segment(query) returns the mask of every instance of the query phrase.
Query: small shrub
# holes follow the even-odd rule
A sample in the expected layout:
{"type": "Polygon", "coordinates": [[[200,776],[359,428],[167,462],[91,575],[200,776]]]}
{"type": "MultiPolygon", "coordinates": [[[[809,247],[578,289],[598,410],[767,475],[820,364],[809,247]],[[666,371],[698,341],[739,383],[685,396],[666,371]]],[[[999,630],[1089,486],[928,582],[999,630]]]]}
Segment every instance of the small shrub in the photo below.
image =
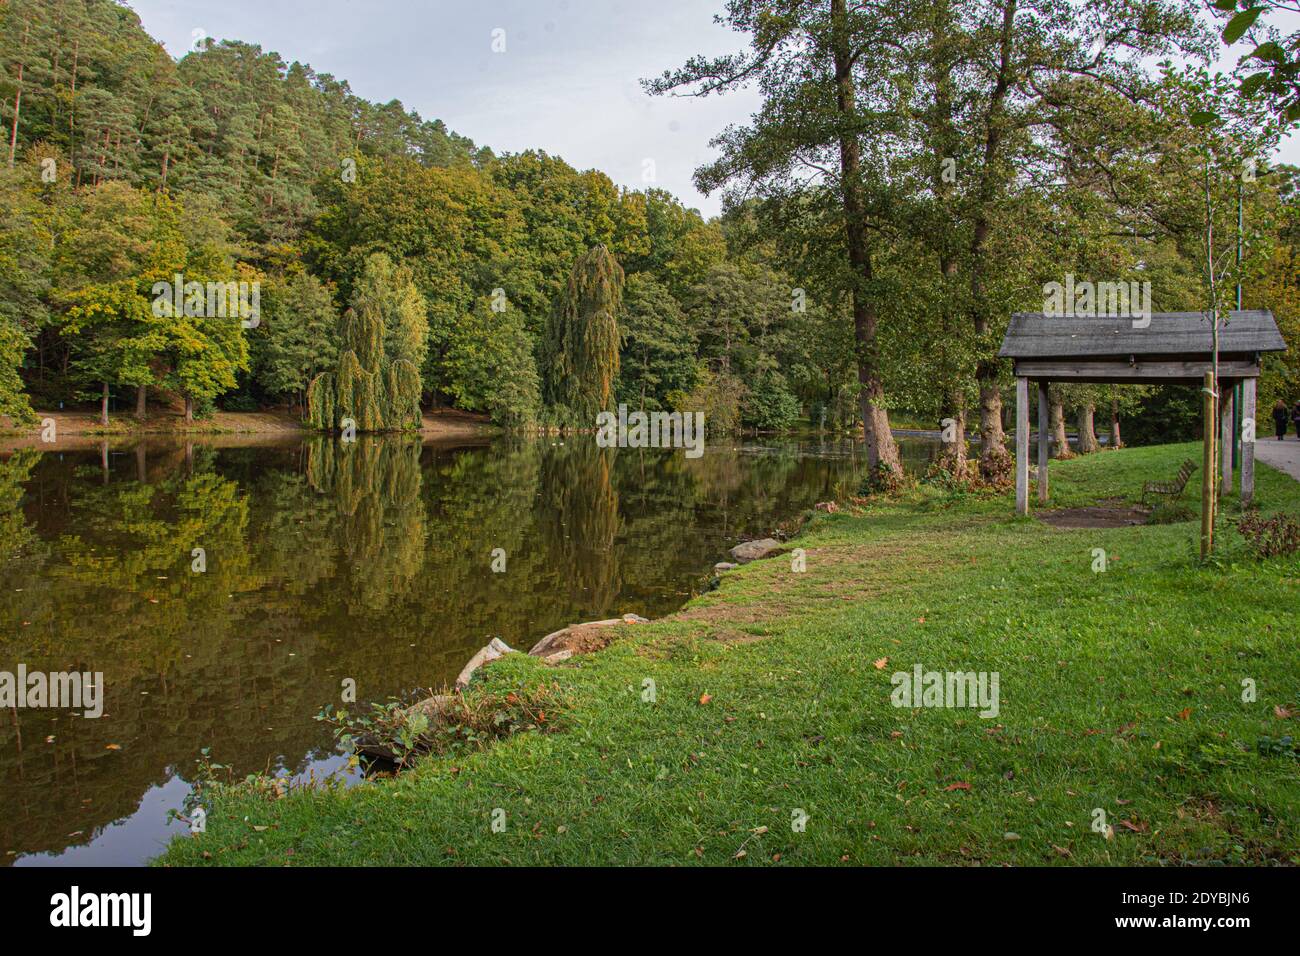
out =
{"type": "Polygon", "coordinates": [[[1187,505],[1180,502],[1161,502],[1155,506],[1147,517],[1146,524],[1151,525],[1162,525],[1186,522],[1199,519],[1199,514],[1187,505]]]}
{"type": "Polygon", "coordinates": [[[891,495],[900,492],[905,484],[905,477],[901,470],[896,469],[881,461],[865,473],[859,488],[859,496],[865,496],[880,494],[891,495]]]}
{"type": "Polygon", "coordinates": [[[352,714],[345,710],[326,707],[315,718],[332,726],[337,740],[349,751],[373,753],[385,752],[399,769],[409,767],[416,757],[425,754],[445,754],[481,749],[493,741],[524,731],[548,732],[557,729],[557,718],[566,707],[557,684],[539,683],[503,693],[487,691],[464,695],[433,718],[422,712],[408,710],[408,701],[398,700],[371,704],[369,713],[352,714]]]}
{"type": "Polygon", "coordinates": [[[1295,554],[1300,548],[1300,521],[1292,516],[1280,513],[1267,519],[1261,518],[1257,512],[1250,512],[1237,521],[1237,530],[1244,537],[1255,556],[1261,558],[1295,554]]]}

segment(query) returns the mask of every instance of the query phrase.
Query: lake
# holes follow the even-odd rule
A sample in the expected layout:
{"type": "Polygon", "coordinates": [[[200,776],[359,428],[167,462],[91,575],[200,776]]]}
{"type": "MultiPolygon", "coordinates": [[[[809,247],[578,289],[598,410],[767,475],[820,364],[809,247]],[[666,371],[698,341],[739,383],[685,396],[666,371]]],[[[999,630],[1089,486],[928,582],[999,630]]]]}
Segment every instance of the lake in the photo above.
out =
{"type": "MultiPolygon", "coordinates": [[[[672,612],[710,583],[712,565],[741,539],[767,534],[817,502],[852,493],[863,465],[862,446],[847,442],[709,443],[702,458],[688,461],[680,450],[599,450],[590,435],[450,447],[397,438],[365,439],[349,445],[318,438],[274,444],[216,440],[214,445],[165,443],[55,451],[27,449],[0,455],[0,601],[7,626],[0,636],[0,672],[103,672],[103,716],[93,720],[69,709],[10,709],[0,714],[0,861],[7,865],[143,864],[185,827],[165,816],[181,806],[203,747],[240,777],[260,770],[326,773],[344,767],[328,729],[313,719],[350,677],[363,704],[449,683],[474,652],[494,636],[524,651],[544,635],[571,623],[633,613],[652,618],[672,612]],[[504,551],[505,571],[492,570],[494,550],[504,551]]],[[[921,471],[935,450],[934,442],[904,440],[908,468],[921,471]]]]}

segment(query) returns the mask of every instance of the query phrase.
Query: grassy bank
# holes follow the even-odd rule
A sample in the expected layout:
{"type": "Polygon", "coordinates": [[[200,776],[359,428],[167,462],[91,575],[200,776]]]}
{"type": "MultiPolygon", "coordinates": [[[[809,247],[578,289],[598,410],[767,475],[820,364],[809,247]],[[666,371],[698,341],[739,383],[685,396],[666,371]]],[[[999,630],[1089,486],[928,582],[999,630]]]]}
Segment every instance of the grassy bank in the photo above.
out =
{"type": "MultiPolygon", "coordinates": [[[[789,556],[746,565],[669,620],[624,627],[612,647],[552,669],[515,655],[490,665],[474,685],[501,693],[542,680],[558,684],[568,707],[548,717],[556,732],[521,734],[482,750],[426,759],[402,777],[342,790],[302,791],[277,800],[235,787],[210,798],[207,834],[176,840],[160,860],[168,864],[937,864],[1300,863],[1300,762],[1293,753],[1260,755],[1259,744],[1300,729],[1300,708],[1299,561],[1255,561],[1226,527],[1221,559],[1204,568],[1195,562],[1196,523],[1066,531],[1012,516],[1008,497],[976,498],[921,490],[903,501],[815,519],[795,545],[807,550],[807,573],[792,573],[789,556]],[[890,675],[919,663],[927,670],[998,672],[1000,714],[983,720],[974,709],[894,708],[890,675]],[[1243,703],[1242,680],[1253,680],[1259,699],[1243,703]],[[1109,837],[1092,829],[1099,808],[1113,832],[1109,837]],[[1096,548],[1108,554],[1108,571],[1093,573],[1096,548]],[[801,833],[791,825],[799,810],[808,818],[801,833]],[[643,700],[647,679],[654,682],[655,702],[643,700]]],[[[1089,505],[1104,497],[1135,497],[1144,478],[1169,476],[1199,445],[1108,452],[1053,466],[1054,506],[1089,505]]],[[[1257,494],[1263,510],[1300,511],[1300,483],[1261,466],[1257,494]]]]}

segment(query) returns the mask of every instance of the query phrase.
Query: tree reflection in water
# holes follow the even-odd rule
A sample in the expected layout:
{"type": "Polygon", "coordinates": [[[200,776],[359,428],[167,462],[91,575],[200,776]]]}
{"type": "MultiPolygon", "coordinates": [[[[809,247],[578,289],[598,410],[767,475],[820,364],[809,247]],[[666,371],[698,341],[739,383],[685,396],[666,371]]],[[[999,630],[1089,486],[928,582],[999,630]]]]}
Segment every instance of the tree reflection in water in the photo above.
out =
{"type": "Polygon", "coordinates": [[[137,446],[56,452],[20,451],[0,459],[0,609],[14,625],[0,633],[0,670],[91,670],[105,673],[105,714],[95,721],[56,711],[11,710],[0,719],[0,859],[96,844],[97,860],[141,862],[157,852],[166,828],[155,804],[138,811],[143,793],[190,774],[202,747],[240,775],[269,768],[296,771],[332,754],[328,732],[312,719],[323,704],[339,701],[342,679],[353,678],[361,700],[382,700],[417,688],[440,687],[493,635],[523,650],[549,631],[578,620],[635,612],[652,618],[675,609],[706,581],[710,567],[743,535],[762,532],[854,482],[854,455],[842,448],[823,455],[794,447],[710,447],[702,459],[686,460],[680,451],[599,449],[591,438],[504,440],[474,447],[443,448],[404,438],[320,439],[272,447],[137,446]],[[505,573],[492,572],[492,553],[499,547],[506,555],[505,573]],[[205,553],[205,571],[191,570],[196,547],[205,553]]]}

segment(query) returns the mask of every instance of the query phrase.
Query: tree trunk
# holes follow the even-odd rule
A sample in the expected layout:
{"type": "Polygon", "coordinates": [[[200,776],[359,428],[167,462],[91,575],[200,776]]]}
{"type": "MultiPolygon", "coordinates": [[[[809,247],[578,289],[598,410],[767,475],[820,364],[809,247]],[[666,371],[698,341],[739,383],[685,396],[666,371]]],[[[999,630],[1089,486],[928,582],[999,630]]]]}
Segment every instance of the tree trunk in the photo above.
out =
{"type": "Polygon", "coordinates": [[[1112,400],[1111,405],[1111,429],[1109,441],[1109,447],[1113,449],[1124,448],[1123,441],[1122,442],[1118,400],[1112,400]]]}
{"type": "Polygon", "coordinates": [[[865,222],[865,203],[862,195],[860,147],[852,127],[856,109],[852,67],[853,63],[845,0],[831,0],[832,44],[835,69],[837,109],[847,128],[839,137],[842,195],[849,260],[855,285],[851,295],[858,373],[860,406],[863,419],[868,468],[874,473],[880,467],[896,476],[902,472],[898,451],[890,430],[887,411],[881,404],[884,392],[879,366],[877,338],[878,312],[865,287],[874,277],[865,222]]]}
{"type": "Polygon", "coordinates": [[[969,466],[966,445],[966,412],[959,392],[950,392],[942,407],[940,426],[944,434],[947,430],[943,421],[951,420],[955,423],[951,442],[944,439],[937,461],[939,467],[956,479],[967,478],[969,466]]]}
{"type": "Polygon", "coordinates": [[[193,423],[193,413],[194,409],[193,398],[187,394],[184,399],[184,408],[185,422],[188,426],[193,423]]]}
{"type": "Polygon", "coordinates": [[[8,164],[11,169],[15,165],[16,145],[19,126],[21,102],[22,95],[26,53],[26,46],[29,29],[29,25],[24,24],[23,49],[24,62],[18,63],[17,78],[17,88],[15,97],[10,149],[8,160],[8,164]]]}
{"type": "Polygon", "coordinates": [[[996,361],[981,361],[977,366],[977,379],[979,383],[981,448],[980,453],[980,473],[985,480],[995,481],[1005,477],[1011,471],[1012,459],[1005,447],[1005,433],[1002,423],[1002,404],[999,385],[996,380],[996,361]]]}
{"type": "Polygon", "coordinates": [[[1096,452],[1099,447],[1095,433],[1094,426],[1095,404],[1088,402],[1080,406],[1077,413],[1078,449],[1079,454],[1090,454],[1096,452]]]}
{"type": "Polygon", "coordinates": [[[102,385],[102,395],[101,402],[100,423],[106,427],[109,423],[109,384],[105,381],[102,385]]]}
{"type": "Polygon", "coordinates": [[[143,422],[147,417],[147,386],[143,385],[138,385],[137,389],[135,417],[143,422]]]}
{"type": "Polygon", "coordinates": [[[996,481],[1006,478],[1012,470],[1012,459],[1005,447],[1005,435],[1001,420],[1002,404],[998,382],[999,363],[986,341],[990,333],[989,310],[984,298],[984,272],[987,238],[992,228],[991,216],[996,202],[995,168],[999,158],[1004,129],[1001,121],[1006,97],[1013,81],[1012,48],[1017,0],[1003,0],[998,70],[993,88],[990,92],[985,138],[970,249],[971,267],[971,306],[974,329],[984,355],[976,365],[976,377],[980,397],[981,439],[980,471],[985,480],[996,481]]]}
{"type": "Polygon", "coordinates": [[[1073,453],[1070,448],[1065,427],[1063,402],[1052,398],[1050,405],[1050,428],[1055,449],[1054,457],[1061,459],[1067,459],[1073,457],[1073,453]]]}

